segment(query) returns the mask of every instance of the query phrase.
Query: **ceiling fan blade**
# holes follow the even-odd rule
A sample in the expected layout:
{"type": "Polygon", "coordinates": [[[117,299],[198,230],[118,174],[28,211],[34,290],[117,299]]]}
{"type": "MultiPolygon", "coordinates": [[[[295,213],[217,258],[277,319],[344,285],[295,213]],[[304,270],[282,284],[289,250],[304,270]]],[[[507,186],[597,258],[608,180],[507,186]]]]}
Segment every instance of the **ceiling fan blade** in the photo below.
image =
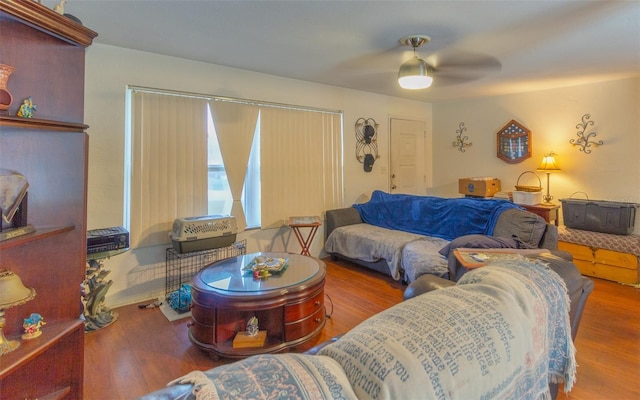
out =
{"type": "Polygon", "coordinates": [[[480,79],[490,74],[501,71],[502,66],[500,62],[497,58],[486,54],[462,51],[456,51],[452,49],[445,52],[436,53],[428,57],[426,61],[432,66],[434,73],[434,85],[441,86],[445,86],[469,82],[480,79]]]}
{"type": "Polygon", "coordinates": [[[436,70],[442,71],[445,70],[480,70],[488,72],[496,71],[500,71],[502,67],[501,63],[497,58],[487,54],[448,50],[447,54],[437,53],[428,57],[426,61],[436,70]]]}
{"type": "Polygon", "coordinates": [[[337,66],[341,69],[346,68],[360,70],[364,69],[369,70],[373,68],[383,68],[387,69],[389,65],[395,65],[399,68],[400,57],[402,53],[399,50],[407,48],[399,43],[397,45],[378,51],[367,53],[352,55],[337,66]]]}

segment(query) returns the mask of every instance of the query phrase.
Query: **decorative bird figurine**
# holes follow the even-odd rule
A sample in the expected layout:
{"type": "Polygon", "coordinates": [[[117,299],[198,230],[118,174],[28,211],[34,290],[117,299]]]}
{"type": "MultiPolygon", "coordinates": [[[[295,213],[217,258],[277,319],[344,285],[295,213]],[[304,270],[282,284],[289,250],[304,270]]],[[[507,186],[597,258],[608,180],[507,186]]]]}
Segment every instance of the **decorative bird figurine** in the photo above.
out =
{"type": "Polygon", "coordinates": [[[33,113],[37,110],[37,106],[33,104],[32,97],[27,97],[29,98],[24,99],[22,104],[19,109],[16,115],[19,117],[28,118],[33,118],[33,113]]]}
{"type": "Polygon", "coordinates": [[[61,0],[58,4],[54,6],[54,11],[61,15],[64,15],[64,6],[67,1],[68,0],[61,0]]]}
{"type": "Polygon", "coordinates": [[[40,330],[41,326],[46,324],[44,320],[40,314],[36,313],[32,313],[28,319],[24,319],[23,326],[25,332],[22,336],[23,339],[32,339],[37,337],[41,335],[42,331],[40,330]]]}

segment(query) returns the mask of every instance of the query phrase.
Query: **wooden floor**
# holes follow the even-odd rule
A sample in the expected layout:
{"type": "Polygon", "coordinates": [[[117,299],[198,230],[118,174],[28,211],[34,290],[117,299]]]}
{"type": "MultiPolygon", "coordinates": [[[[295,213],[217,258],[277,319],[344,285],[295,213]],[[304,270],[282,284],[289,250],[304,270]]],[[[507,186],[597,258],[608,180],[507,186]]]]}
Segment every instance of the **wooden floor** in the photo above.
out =
{"type": "MultiPolygon", "coordinates": [[[[108,328],[86,334],[84,399],[89,400],[102,400],[133,399],[143,394],[163,387],[170,381],[195,369],[206,370],[222,364],[226,361],[214,361],[191,345],[187,333],[188,318],[170,323],[159,309],[139,309],[135,304],[114,310],[119,313],[119,320],[108,328]]],[[[640,399],[640,289],[595,279],[595,289],[588,301],[576,342],[578,367],[577,382],[568,397],[561,393],[557,398],[575,400],[604,399],[640,399]]],[[[321,335],[315,343],[308,343],[294,351],[303,351],[315,344],[347,331],[368,317],[401,301],[403,286],[387,277],[344,262],[334,263],[326,259],[328,271],[325,290],[327,296],[327,313],[331,314],[321,335]]]]}

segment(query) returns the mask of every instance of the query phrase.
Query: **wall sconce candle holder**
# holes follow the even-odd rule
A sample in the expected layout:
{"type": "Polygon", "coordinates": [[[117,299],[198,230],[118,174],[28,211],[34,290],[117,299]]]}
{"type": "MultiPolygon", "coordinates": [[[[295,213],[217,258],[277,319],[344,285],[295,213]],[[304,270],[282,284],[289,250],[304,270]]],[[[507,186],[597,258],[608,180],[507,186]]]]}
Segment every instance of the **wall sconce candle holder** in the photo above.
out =
{"type": "Polygon", "coordinates": [[[589,155],[592,151],[588,148],[593,145],[598,146],[605,144],[602,140],[594,141],[590,139],[598,134],[594,131],[586,133],[587,129],[590,125],[594,125],[594,122],[589,120],[591,116],[588,112],[581,117],[581,123],[576,124],[578,139],[572,139],[568,142],[575,146],[579,146],[579,150],[589,155]]]}
{"type": "Polygon", "coordinates": [[[466,148],[472,146],[472,142],[468,142],[468,136],[462,136],[463,132],[467,130],[468,129],[464,126],[464,122],[459,123],[459,127],[456,131],[457,137],[456,135],[456,139],[457,140],[452,143],[453,147],[457,147],[458,151],[462,152],[466,152],[465,151],[466,148]]]}
{"type": "Polygon", "coordinates": [[[379,158],[377,143],[377,130],[379,126],[373,118],[360,118],[355,122],[356,146],[356,159],[363,164],[364,170],[366,172],[371,172],[375,160],[379,158]]]}

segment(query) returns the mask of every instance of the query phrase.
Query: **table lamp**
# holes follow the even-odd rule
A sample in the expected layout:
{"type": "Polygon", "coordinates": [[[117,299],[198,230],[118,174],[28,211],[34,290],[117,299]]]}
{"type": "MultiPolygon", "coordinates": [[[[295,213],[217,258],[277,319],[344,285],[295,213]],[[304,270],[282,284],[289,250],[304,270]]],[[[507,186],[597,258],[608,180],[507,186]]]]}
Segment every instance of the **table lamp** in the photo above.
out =
{"type": "Polygon", "coordinates": [[[557,164],[554,153],[549,153],[544,155],[543,159],[537,170],[546,173],[547,177],[547,193],[543,197],[544,202],[541,204],[548,206],[555,205],[550,201],[554,198],[550,194],[549,181],[550,173],[553,171],[561,171],[557,164]]]}
{"type": "Polygon", "coordinates": [[[0,270],[0,355],[4,355],[20,347],[20,341],[9,341],[4,335],[3,331],[6,321],[4,317],[4,310],[16,306],[23,304],[35,297],[36,293],[34,289],[25,287],[19,277],[12,272],[7,270],[0,270]]]}

